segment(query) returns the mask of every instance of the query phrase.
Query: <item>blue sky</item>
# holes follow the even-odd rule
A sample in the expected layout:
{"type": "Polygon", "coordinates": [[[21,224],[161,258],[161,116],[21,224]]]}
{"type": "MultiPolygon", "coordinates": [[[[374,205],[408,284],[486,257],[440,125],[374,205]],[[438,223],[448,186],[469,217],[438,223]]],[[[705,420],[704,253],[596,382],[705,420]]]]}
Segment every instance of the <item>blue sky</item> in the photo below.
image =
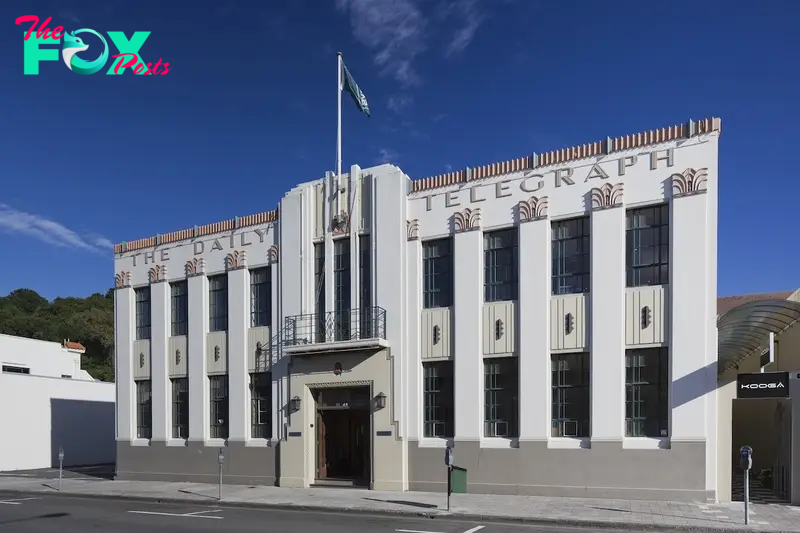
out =
{"type": "Polygon", "coordinates": [[[47,297],[89,294],[112,286],[114,272],[109,243],[139,238],[275,208],[282,194],[295,184],[315,179],[335,166],[336,50],[342,51],[347,65],[370,101],[373,118],[362,117],[349,100],[344,106],[344,166],[394,162],[414,178],[516,157],[712,116],[723,117],[720,160],[719,291],[721,295],[797,288],[800,283],[792,265],[800,258],[795,231],[798,194],[796,134],[800,108],[797,99],[800,2],[774,0],[739,8],[725,0],[659,2],[579,0],[280,0],[209,2],[104,0],[4,0],[0,10],[0,170],[0,295],[19,287],[31,287],[47,297]],[[152,31],[141,52],[146,61],[168,60],[174,69],[166,76],[79,76],[59,62],[43,62],[39,76],[23,76],[23,28],[13,23],[18,16],[33,14],[69,29],[152,31]]]}

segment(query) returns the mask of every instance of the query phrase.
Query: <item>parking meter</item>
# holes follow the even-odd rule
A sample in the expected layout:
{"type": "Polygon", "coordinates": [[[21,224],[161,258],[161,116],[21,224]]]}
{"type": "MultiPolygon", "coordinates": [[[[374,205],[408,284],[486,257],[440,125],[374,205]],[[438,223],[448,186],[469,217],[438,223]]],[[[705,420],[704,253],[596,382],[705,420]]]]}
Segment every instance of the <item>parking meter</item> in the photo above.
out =
{"type": "Polygon", "coordinates": [[[742,446],[740,450],[740,466],[743,470],[747,471],[752,469],[752,455],[753,451],[750,446],[742,446]]]}
{"type": "Polygon", "coordinates": [[[219,475],[218,492],[218,500],[221,501],[222,497],[223,471],[224,455],[222,447],[220,448],[218,454],[219,475]]]}
{"type": "Polygon", "coordinates": [[[742,468],[744,476],[744,502],[745,525],[749,525],[749,475],[752,468],[752,455],[753,451],[750,446],[745,445],[740,448],[740,467],[742,468]]]}
{"type": "Polygon", "coordinates": [[[453,466],[453,453],[452,448],[448,445],[445,449],[445,464],[448,468],[453,466]]]}
{"type": "Polygon", "coordinates": [[[64,452],[63,447],[59,447],[58,454],[59,467],[58,490],[59,491],[61,490],[63,474],[63,468],[64,452]]]}

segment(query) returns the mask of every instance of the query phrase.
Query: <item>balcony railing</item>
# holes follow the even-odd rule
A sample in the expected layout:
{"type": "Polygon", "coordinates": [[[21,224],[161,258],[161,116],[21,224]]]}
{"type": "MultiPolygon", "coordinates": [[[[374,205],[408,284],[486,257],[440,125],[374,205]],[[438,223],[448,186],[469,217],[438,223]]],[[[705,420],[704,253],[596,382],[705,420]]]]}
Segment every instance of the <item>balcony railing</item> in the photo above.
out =
{"type": "Polygon", "coordinates": [[[316,344],[346,341],[358,341],[386,339],[386,311],[382,307],[369,307],[288,317],[286,323],[284,342],[284,346],[296,346],[308,344],[316,344]]]}

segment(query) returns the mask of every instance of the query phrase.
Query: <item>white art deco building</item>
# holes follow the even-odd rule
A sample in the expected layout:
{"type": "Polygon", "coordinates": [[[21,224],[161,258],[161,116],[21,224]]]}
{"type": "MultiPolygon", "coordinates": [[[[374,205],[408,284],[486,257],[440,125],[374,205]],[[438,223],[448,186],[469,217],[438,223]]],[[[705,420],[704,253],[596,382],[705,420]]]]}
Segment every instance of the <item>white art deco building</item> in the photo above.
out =
{"type": "Polygon", "coordinates": [[[731,473],[718,467],[716,298],[717,294],[717,157],[720,120],[712,118],[421,179],[412,179],[396,166],[353,167],[339,179],[331,173],[286,192],[275,210],[120,244],[115,247],[118,477],[125,479],[215,481],[222,448],[226,482],[297,487],[330,484],[361,485],[381,490],[445,490],[444,447],[452,445],[456,464],[468,470],[469,492],[665,499],[716,499],[720,479],[731,473]]]}

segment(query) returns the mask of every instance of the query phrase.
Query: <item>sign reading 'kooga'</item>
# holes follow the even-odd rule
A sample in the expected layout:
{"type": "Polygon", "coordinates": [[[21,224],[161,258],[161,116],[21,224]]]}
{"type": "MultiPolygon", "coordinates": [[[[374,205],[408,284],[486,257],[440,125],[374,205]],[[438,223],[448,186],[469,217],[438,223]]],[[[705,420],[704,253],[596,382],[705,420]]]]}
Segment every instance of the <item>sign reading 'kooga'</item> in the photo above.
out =
{"type": "Polygon", "coordinates": [[[789,372],[766,372],[764,373],[755,373],[739,374],[737,377],[737,398],[742,399],[775,398],[789,398],[789,372]]]}

